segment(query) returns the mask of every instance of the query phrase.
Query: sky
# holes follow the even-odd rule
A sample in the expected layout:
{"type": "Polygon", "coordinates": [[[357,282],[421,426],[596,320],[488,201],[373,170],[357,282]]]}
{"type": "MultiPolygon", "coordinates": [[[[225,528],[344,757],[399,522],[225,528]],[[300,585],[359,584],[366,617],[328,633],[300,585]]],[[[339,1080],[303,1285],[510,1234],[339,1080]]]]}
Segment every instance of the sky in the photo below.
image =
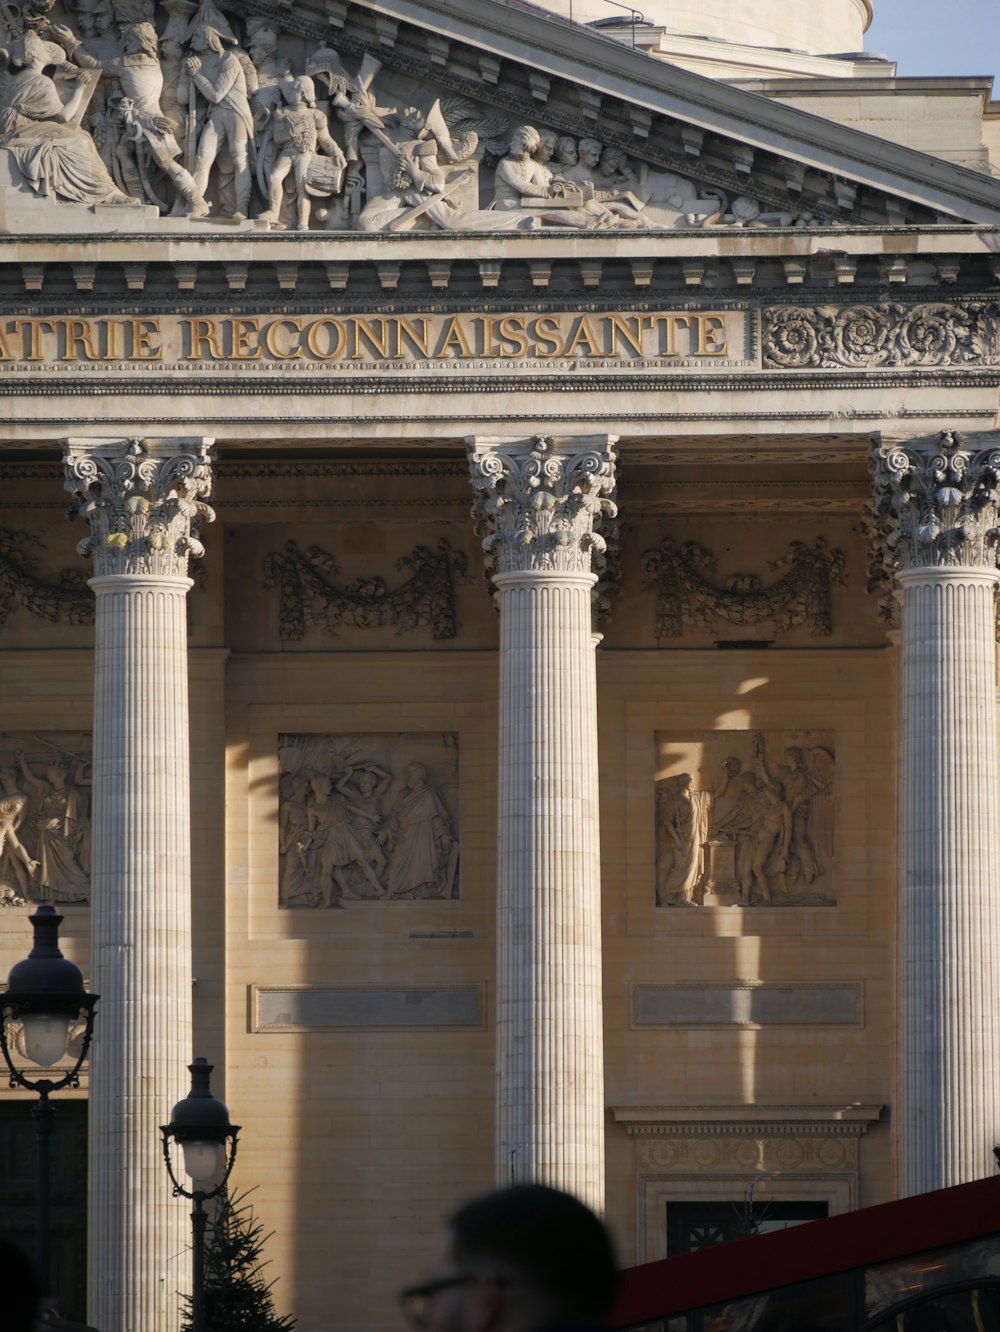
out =
{"type": "Polygon", "coordinates": [[[960,74],[991,75],[996,79],[992,96],[1000,101],[1000,0],[872,0],[875,17],[865,39],[865,50],[886,54],[897,61],[899,76],[960,74]]]}

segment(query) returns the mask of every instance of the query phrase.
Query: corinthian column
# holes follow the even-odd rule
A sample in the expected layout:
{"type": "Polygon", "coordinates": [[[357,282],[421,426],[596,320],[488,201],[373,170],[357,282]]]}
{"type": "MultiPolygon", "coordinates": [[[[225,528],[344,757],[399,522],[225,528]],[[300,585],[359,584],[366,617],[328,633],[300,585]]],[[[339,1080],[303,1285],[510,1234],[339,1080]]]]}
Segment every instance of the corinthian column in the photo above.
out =
{"type": "Polygon", "coordinates": [[[880,439],[874,451],[874,534],[882,559],[901,594],[901,675],[899,831],[899,1026],[897,1122],[901,1193],[916,1194],[993,1174],[992,1147],[1000,1141],[1000,900],[996,648],[997,539],[1000,534],[1000,435],[957,437],[949,432],[928,440],[880,439]]]}
{"type": "Polygon", "coordinates": [[[600,1210],[604,1200],[604,1122],[599,829],[595,655],[591,624],[592,593],[605,544],[599,530],[602,518],[614,516],[614,436],[469,441],[476,517],[500,611],[500,676],[497,949],[497,1177],[502,1184],[510,1179],[512,1161],[517,1179],[534,1179],[570,1191],[600,1210]]]}
{"type": "Polygon", "coordinates": [[[92,532],[78,549],[93,556],[96,603],[92,883],[92,978],[101,999],[92,1056],[89,1116],[89,1321],[104,1332],[177,1332],[183,1295],[191,1292],[187,1211],[170,1194],[157,1131],[186,1087],[192,1047],[192,985],[186,605],[188,557],[202,555],[197,525],[214,517],[205,502],[212,482],[207,440],[70,440],[64,441],[66,485],[92,532]]]}

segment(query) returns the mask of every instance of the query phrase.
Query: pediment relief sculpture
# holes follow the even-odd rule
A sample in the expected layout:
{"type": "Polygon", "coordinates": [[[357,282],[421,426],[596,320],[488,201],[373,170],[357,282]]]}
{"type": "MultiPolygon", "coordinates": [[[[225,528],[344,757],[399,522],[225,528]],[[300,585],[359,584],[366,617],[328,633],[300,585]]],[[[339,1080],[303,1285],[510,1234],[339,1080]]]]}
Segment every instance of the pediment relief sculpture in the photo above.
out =
{"type": "Polygon", "coordinates": [[[589,134],[572,134],[498,110],[489,100],[456,95],[438,83],[389,67],[381,58],[309,39],[265,15],[240,16],[205,0],[3,0],[0,39],[3,51],[0,91],[0,147],[6,149],[10,186],[56,203],[153,208],[161,215],[213,222],[256,220],[261,228],[376,232],[563,229],[618,230],[804,225],[815,220],[806,200],[785,208],[754,195],[752,174],[741,178],[743,193],[653,164],[602,138],[596,125],[589,134]]]}

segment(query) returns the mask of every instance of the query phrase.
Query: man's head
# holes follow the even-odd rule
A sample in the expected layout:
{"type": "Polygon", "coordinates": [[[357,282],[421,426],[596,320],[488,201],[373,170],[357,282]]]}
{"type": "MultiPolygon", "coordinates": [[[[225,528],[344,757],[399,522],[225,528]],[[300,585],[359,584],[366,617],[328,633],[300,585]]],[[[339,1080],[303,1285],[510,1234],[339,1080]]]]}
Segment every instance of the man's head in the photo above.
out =
{"type": "Polygon", "coordinates": [[[435,1255],[428,1284],[416,1290],[423,1317],[420,1324],[431,1332],[533,1332],[554,1323],[602,1324],[610,1312],[617,1289],[616,1259],[610,1238],[600,1219],[575,1197],[541,1185],[518,1185],[471,1201],[452,1216],[435,1255]]]}

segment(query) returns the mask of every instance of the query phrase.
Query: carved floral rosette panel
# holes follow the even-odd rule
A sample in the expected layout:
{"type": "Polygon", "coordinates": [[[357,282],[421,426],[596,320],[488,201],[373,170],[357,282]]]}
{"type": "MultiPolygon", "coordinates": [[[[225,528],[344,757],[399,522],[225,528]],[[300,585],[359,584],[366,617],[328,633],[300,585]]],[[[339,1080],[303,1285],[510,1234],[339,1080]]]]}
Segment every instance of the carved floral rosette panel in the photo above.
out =
{"type": "Polygon", "coordinates": [[[380,732],[348,734],[284,734],[279,737],[279,904],[286,909],[342,909],[365,902],[459,899],[460,894],[458,823],[458,741],[455,733],[380,732]]]}
{"type": "Polygon", "coordinates": [[[23,905],[27,901],[46,901],[58,904],[85,904],[90,898],[91,832],[91,766],[92,744],[89,733],[71,732],[21,733],[0,733],[0,908],[23,905]]]}
{"type": "Polygon", "coordinates": [[[660,907],[701,906],[739,907],[834,906],[834,794],[835,756],[830,732],[818,731],[716,732],[685,736],[656,734],[656,905],[660,907]]]}
{"type": "Polygon", "coordinates": [[[861,369],[928,369],[961,366],[987,366],[1000,364],[1000,301],[974,301],[970,302],[938,302],[909,305],[898,303],[861,304],[845,308],[796,306],[773,307],[763,312],[762,342],[764,367],[778,369],[838,368],[861,369]]]}
{"type": "MultiPolygon", "coordinates": [[[[637,158],[594,124],[589,135],[549,127],[534,95],[549,78],[535,74],[531,97],[515,117],[495,90],[500,63],[483,54],[482,97],[457,93],[441,69],[438,82],[403,71],[382,29],[372,49],[360,48],[356,33],[258,13],[243,16],[210,0],[6,0],[0,8],[0,38],[9,53],[10,74],[0,92],[0,148],[6,149],[0,183],[57,207],[61,204],[139,209],[137,230],[154,218],[256,220],[273,229],[377,232],[685,229],[792,226],[841,208],[807,191],[754,186],[750,172],[726,171],[727,188],[693,170],[637,158]]],[[[749,168],[754,151],[738,143],[732,150],[749,168]]],[[[842,202],[853,211],[856,190],[842,202]]]]}

